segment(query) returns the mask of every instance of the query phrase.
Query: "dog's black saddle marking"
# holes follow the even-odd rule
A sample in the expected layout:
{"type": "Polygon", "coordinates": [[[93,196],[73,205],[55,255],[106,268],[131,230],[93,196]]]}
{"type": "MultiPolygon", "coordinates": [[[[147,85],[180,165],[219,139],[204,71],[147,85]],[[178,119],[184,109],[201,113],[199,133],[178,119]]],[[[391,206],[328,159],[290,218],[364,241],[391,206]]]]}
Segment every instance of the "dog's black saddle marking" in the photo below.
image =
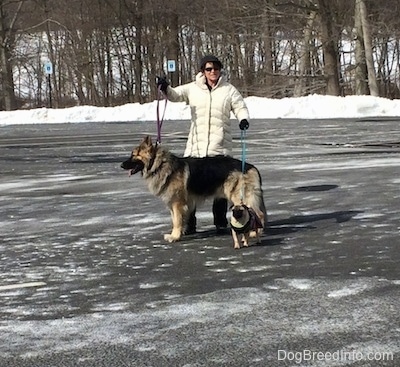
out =
{"type": "MultiPolygon", "coordinates": [[[[199,195],[212,195],[217,189],[221,187],[230,173],[234,171],[242,172],[242,162],[234,158],[228,156],[218,155],[218,156],[199,158],[188,157],[184,158],[188,166],[191,173],[188,182],[188,190],[199,195]]],[[[254,166],[248,163],[245,163],[245,173],[254,166]]]]}

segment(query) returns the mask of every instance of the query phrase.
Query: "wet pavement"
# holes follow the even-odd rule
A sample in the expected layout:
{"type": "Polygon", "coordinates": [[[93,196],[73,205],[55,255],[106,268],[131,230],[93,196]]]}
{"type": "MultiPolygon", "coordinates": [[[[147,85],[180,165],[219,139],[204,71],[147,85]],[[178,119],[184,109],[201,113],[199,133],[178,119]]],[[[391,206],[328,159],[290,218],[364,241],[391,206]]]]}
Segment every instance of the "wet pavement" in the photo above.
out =
{"type": "MultiPolygon", "coordinates": [[[[360,120],[253,120],[246,139],[246,160],[258,167],[262,175],[265,201],[269,217],[269,227],[260,245],[234,251],[230,235],[216,236],[212,225],[211,202],[207,202],[198,214],[199,233],[172,244],[163,242],[163,234],[170,229],[169,213],[160,200],[150,195],[139,175],[129,177],[119,166],[143,136],[156,134],[155,122],[2,126],[0,132],[0,367],[95,366],[317,366],[400,366],[400,319],[399,312],[400,286],[399,255],[400,203],[400,119],[364,119],[360,120]]],[[[177,154],[183,153],[188,126],[186,121],[165,121],[163,129],[163,144],[177,154]]],[[[240,134],[237,130],[234,157],[241,157],[240,134]]]]}

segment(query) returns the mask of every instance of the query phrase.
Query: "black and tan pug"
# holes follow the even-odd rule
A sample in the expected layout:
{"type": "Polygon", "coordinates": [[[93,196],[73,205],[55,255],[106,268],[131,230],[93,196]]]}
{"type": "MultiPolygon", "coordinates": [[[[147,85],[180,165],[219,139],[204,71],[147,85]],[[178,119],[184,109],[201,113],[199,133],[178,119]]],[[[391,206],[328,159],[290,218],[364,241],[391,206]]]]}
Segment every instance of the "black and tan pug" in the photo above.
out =
{"type": "Polygon", "coordinates": [[[241,248],[239,238],[241,235],[241,241],[244,247],[249,247],[249,238],[252,237],[256,238],[257,244],[261,243],[260,240],[260,235],[263,230],[263,224],[256,212],[251,208],[243,204],[239,205],[234,205],[231,210],[232,213],[230,222],[233,240],[235,249],[241,248]]]}

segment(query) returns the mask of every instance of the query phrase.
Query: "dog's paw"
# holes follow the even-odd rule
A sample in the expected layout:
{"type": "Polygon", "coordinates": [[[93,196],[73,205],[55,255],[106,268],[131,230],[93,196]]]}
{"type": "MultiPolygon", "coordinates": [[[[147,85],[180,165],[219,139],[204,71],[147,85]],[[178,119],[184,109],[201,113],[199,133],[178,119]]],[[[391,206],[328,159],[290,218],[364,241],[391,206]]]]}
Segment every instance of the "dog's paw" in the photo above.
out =
{"type": "Polygon", "coordinates": [[[164,240],[170,243],[179,241],[180,239],[180,237],[175,236],[171,234],[164,234],[164,240]]]}
{"type": "Polygon", "coordinates": [[[234,249],[240,249],[240,244],[238,239],[236,238],[234,238],[234,243],[233,241],[234,247],[234,249]]]}
{"type": "Polygon", "coordinates": [[[249,237],[252,238],[256,238],[257,236],[257,232],[255,230],[251,230],[249,234],[249,237]]]}

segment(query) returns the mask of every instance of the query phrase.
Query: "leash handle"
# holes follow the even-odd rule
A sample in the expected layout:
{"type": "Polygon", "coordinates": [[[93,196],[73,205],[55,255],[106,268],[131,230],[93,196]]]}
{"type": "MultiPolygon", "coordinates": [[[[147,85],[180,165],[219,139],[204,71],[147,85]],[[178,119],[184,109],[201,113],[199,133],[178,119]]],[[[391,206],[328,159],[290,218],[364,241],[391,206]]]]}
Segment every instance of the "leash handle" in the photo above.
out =
{"type": "Polygon", "coordinates": [[[161,144],[161,134],[162,126],[164,119],[167,103],[167,99],[165,95],[163,94],[161,90],[161,86],[159,86],[158,89],[157,108],[157,144],[161,144]],[[165,99],[165,103],[163,113],[161,117],[160,110],[160,99],[165,99]]]}

